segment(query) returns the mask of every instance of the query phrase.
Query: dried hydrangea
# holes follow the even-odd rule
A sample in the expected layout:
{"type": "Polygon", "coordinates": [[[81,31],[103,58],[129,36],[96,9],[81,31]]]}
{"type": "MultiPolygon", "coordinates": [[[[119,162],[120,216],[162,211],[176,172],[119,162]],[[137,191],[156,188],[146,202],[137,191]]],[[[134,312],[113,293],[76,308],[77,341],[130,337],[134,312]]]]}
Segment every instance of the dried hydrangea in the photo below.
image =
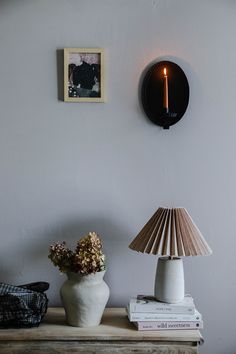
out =
{"type": "Polygon", "coordinates": [[[73,252],[66,247],[66,243],[65,242],[59,243],[61,242],[57,242],[49,247],[49,254],[48,256],[51,260],[54,265],[58,267],[61,272],[66,272],[70,270],[73,258],[73,252]]]}
{"type": "Polygon", "coordinates": [[[105,269],[105,256],[102,251],[102,244],[100,239],[95,232],[90,232],[89,234],[80,240],[77,244],[76,253],[74,259],[74,266],[80,273],[84,274],[88,274],[95,273],[101,271],[105,269]]]}
{"type": "Polygon", "coordinates": [[[49,257],[52,261],[55,266],[59,267],[61,272],[68,272],[68,271],[80,273],[85,275],[98,272],[105,270],[105,256],[102,251],[102,243],[98,235],[94,232],[90,232],[89,234],[81,239],[77,242],[77,246],[75,252],[72,251],[65,247],[65,242],[61,243],[58,242],[50,247],[49,257]]]}

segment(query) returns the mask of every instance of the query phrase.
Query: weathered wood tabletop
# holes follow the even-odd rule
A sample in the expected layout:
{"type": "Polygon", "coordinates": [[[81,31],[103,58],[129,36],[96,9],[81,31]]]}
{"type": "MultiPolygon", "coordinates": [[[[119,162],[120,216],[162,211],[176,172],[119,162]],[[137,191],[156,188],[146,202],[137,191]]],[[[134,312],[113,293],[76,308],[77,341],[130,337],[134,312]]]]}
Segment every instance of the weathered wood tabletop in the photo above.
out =
{"type": "Polygon", "coordinates": [[[0,330],[0,353],[8,354],[23,353],[41,353],[46,350],[50,353],[135,353],[197,353],[197,347],[203,340],[199,330],[173,330],[151,331],[138,331],[133,324],[129,322],[124,308],[107,308],[104,313],[101,324],[96,327],[85,328],[73,327],[66,324],[65,313],[63,308],[49,308],[45,317],[39,327],[23,329],[4,329],[0,330]]]}

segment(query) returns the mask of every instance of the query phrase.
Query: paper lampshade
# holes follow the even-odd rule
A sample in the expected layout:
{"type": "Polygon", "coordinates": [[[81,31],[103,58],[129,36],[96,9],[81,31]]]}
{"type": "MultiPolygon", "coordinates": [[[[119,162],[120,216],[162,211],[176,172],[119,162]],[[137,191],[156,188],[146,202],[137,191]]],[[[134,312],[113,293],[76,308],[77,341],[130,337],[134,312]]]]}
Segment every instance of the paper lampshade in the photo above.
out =
{"type": "Polygon", "coordinates": [[[132,250],[144,253],[150,253],[156,255],[179,257],[183,256],[210,255],[212,252],[210,248],[204,239],[201,233],[186,210],[183,208],[175,208],[171,209],[165,208],[159,208],[142,229],[135,239],[132,242],[129,246],[132,250]]]}

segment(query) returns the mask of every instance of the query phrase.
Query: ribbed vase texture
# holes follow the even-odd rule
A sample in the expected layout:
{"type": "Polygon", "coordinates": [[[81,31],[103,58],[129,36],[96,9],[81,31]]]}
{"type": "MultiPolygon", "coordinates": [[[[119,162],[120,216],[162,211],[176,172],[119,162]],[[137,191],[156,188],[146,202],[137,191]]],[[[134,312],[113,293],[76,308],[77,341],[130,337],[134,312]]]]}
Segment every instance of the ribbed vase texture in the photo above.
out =
{"type": "Polygon", "coordinates": [[[85,327],[96,326],[100,324],[103,313],[109,297],[109,288],[103,279],[105,271],[101,271],[94,274],[84,275],[71,272],[67,273],[68,279],[63,284],[60,290],[61,299],[65,310],[67,322],[69,325],[79,327],[85,327]]]}

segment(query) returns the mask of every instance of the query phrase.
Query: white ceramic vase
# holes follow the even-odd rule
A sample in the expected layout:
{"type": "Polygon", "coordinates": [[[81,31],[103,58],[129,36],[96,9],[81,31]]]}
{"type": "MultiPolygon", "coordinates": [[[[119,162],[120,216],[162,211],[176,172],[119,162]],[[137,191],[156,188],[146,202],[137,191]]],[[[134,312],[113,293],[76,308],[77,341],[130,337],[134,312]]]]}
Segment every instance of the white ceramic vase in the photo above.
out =
{"type": "Polygon", "coordinates": [[[109,297],[109,288],[103,279],[105,271],[101,271],[93,274],[83,275],[71,272],[67,273],[68,279],[63,284],[60,290],[61,299],[65,310],[67,322],[69,325],[79,327],[85,327],[96,326],[100,324],[103,313],[109,297]]]}

